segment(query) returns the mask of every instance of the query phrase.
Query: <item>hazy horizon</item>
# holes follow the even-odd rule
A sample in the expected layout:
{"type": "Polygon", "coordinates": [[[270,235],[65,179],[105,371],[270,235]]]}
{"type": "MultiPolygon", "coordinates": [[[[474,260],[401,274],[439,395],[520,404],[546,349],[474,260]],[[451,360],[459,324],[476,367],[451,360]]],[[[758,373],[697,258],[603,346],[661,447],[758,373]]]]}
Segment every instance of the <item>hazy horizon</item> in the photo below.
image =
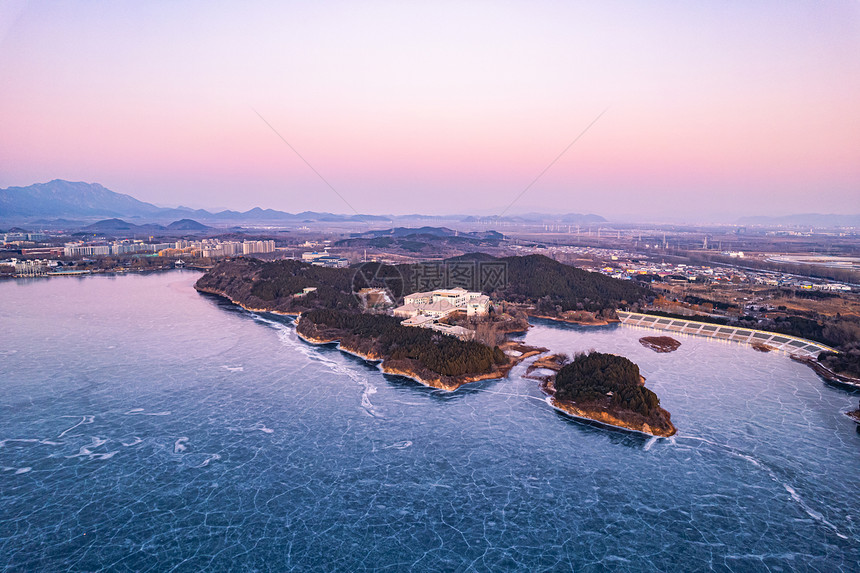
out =
{"type": "Polygon", "coordinates": [[[152,204],[245,210],[258,206],[292,212],[310,211],[404,215],[409,213],[494,215],[503,212],[600,113],[607,112],[506,212],[593,213],[618,221],[732,221],[741,216],[810,213],[860,213],[860,9],[859,3],[843,1],[825,4],[765,2],[729,6],[719,2],[642,4],[468,3],[441,2],[428,7],[376,1],[358,6],[337,2],[287,6],[212,6],[198,2],[126,4],[10,2],[0,7],[0,72],[8,79],[0,96],[0,188],[59,179],[94,182],[152,204]],[[337,190],[336,194],[279,137],[283,136],[337,190]]]}
{"type": "MultiPolygon", "coordinates": [[[[771,217],[765,214],[746,214],[742,217],[734,216],[719,217],[709,214],[698,217],[659,216],[619,217],[612,213],[556,211],[528,209],[521,205],[516,205],[507,210],[504,217],[522,217],[539,216],[543,217],[542,223],[553,223],[552,217],[576,214],[587,216],[596,215],[603,217],[607,224],[655,224],[724,225],[749,224],[741,220],[745,218],[771,217]]],[[[348,212],[336,207],[323,212],[316,210],[291,211],[295,214],[306,211],[331,214],[345,217],[362,216],[402,218],[413,216],[420,218],[436,218],[448,221],[470,216],[478,218],[491,219],[498,216],[502,209],[490,209],[430,214],[418,211],[398,214],[378,212],[348,212]]],[[[202,209],[214,214],[224,211],[246,211],[256,209],[272,209],[264,205],[256,205],[248,209],[242,210],[229,206],[213,206],[147,202],[152,205],[165,209],[202,209]]],[[[849,217],[860,218],[860,213],[835,213],[810,212],[789,214],[785,217],[849,217]]],[[[119,219],[163,220],[163,216],[118,215],[119,219]]],[[[47,215],[23,217],[19,215],[11,218],[13,220],[34,219],[51,219],[47,215]]],[[[90,185],[101,185],[96,182],[75,182],[63,180],[56,180],[66,183],[90,185]]],[[[30,184],[34,186],[47,185],[55,181],[30,184]]],[[[117,193],[132,196],[115,189],[107,189],[117,193]]],[[[69,214],[70,219],[79,219],[82,217],[69,214]]],[[[27,188],[27,185],[10,187],[27,188]]],[[[190,213],[188,217],[193,217],[195,213],[190,213]]],[[[789,223],[796,226],[801,223],[789,223]]],[[[588,226],[592,223],[581,223],[588,226]]],[[[563,226],[569,223],[559,223],[563,226]]],[[[89,219],[98,218],[90,216],[89,219]]]]}

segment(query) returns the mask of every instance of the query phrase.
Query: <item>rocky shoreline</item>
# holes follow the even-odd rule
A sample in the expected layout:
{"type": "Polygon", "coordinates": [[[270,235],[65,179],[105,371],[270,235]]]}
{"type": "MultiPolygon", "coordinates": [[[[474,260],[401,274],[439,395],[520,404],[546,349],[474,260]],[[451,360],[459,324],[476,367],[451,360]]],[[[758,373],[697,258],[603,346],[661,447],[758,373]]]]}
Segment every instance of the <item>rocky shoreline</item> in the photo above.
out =
{"type": "Polygon", "coordinates": [[[631,420],[623,419],[607,410],[556,400],[553,396],[548,396],[547,401],[554,408],[568,415],[578,418],[600,423],[600,424],[657,437],[670,437],[676,433],[677,429],[669,421],[669,428],[652,427],[645,420],[631,420]]]}
{"type": "Polygon", "coordinates": [[[846,386],[855,389],[860,389],[860,379],[836,373],[831,370],[820,363],[816,359],[809,357],[803,357],[791,355],[791,359],[804,364],[810,367],[818,374],[827,381],[846,386]]]}
{"type": "Polygon", "coordinates": [[[523,377],[529,379],[539,381],[542,385],[551,381],[567,360],[567,356],[560,354],[552,354],[540,358],[532,362],[528,367],[523,377]],[[550,375],[544,374],[534,374],[538,370],[548,370],[554,372],[550,375]]]}
{"type": "Polygon", "coordinates": [[[453,391],[466,384],[479,381],[505,378],[512,368],[527,358],[546,351],[546,349],[530,347],[517,343],[507,342],[500,347],[504,350],[515,349],[521,353],[517,356],[508,355],[508,363],[501,365],[494,365],[493,370],[488,372],[455,376],[443,375],[432,371],[411,359],[393,359],[379,354],[372,350],[373,343],[372,339],[359,339],[355,336],[332,329],[321,329],[315,324],[304,321],[300,317],[295,330],[301,339],[311,344],[318,345],[336,343],[340,350],[368,361],[377,363],[381,371],[387,374],[406,377],[426,386],[447,391],[453,391]]]}
{"type": "Polygon", "coordinates": [[[200,292],[217,296],[224,298],[234,304],[250,312],[263,312],[285,316],[290,316],[297,317],[302,313],[298,312],[287,312],[264,308],[260,308],[250,307],[240,301],[236,300],[225,293],[216,289],[195,285],[195,289],[200,292]]]}
{"type": "Polygon", "coordinates": [[[681,346],[681,342],[668,336],[646,336],[639,339],[640,344],[658,353],[667,353],[675,351],[681,346]]]}
{"type": "MultiPolygon", "coordinates": [[[[279,311],[271,309],[251,307],[216,289],[199,286],[194,287],[200,292],[221,297],[250,312],[265,312],[279,315],[296,317],[296,333],[304,341],[313,345],[336,344],[340,351],[377,364],[382,373],[405,377],[426,386],[447,391],[454,391],[466,384],[479,381],[505,378],[513,367],[530,357],[548,352],[545,348],[530,347],[517,342],[506,341],[501,347],[508,357],[508,364],[494,366],[492,371],[473,375],[447,376],[432,372],[411,359],[392,360],[373,351],[372,340],[361,341],[355,337],[330,329],[320,329],[315,325],[303,326],[300,313],[279,311]],[[520,354],[507,353],[512,350],[520,354]]],[[[541,381],[541,388],[547,396],[548,403],[554,408],[568,415],[614,427],[654,436],[668,437],[677,431],[668,421],[670,429],[656,427],[632,413],[611,412],[607,409],[589,405],[564,402],[554,399],[553,377],[538,377],[528,375],[536,368],[533,364],[525,377],[541,381]]],[[[545,316],[529,315],[550,320],[591,325],[604,325],[610,322],[586,323],[545,316]]],[[[547,358],[554,361],[555,355],[547,358]]],[[[663,410],[668,420],[669,414],[663,410]]]]}
{"type": "Polygon", "coordinates": [[[467,383],[485,380],[505,378],[512,368],[527,358],[547,351],[513,342],[507,342],[500,346],[504,350],[518,350],[520,355],[508,355],[508,363],[494,368],[491,372],[459,376],[447,376],[432,372],[409,359],[392,360],[378,354],[371,349],[372,341],[368,340],[363,342],[355,337],[331,330],[319,330],[314,324],[312,329],[307,327],[300,328],[301,312],[287,312],[266,308],[251,307],[217,289],[195,285],[195,289],[199,292],[221,297],[250,312],[263,312],[285,316],[297,317],[296,324],[296,332],[301,339],[310,344],[319,345],[337,343],[339,350],[370,362],[377,363],[384,373],[406,377],[427,386],[452,392],[467,383]]]}
{"type": "MultiPolygon", "coordinates": [[[[670,437],[678,431],[671,421],[671,414],[660,407],[659,412],[659,419],[647,419],[639,413],[623,410],[614,411],[604,405],[596,403],[576,403],[555,399],[555,375],[544,377],[538,377],[526,376],[535,379],[541,380],[541,389],[547,396],[547,403],[555,409],[573,417],[595,422],[612,427],[658,437],[670,437]]],[[[544,368],[552,368],[550,364],[543,363],[539,367],[544,368]]],[[[640,375],[640,383],[644,384],[645,378],[640,375]]]]}
{"type": "Polygon", "coordinates": [[[591,320],[586,320],[570,318],[562,316],[552,316],[539,314],[532,312],[528,312],[528,316],[531,317],[560,322],[585,326],[604,326],[621,321],[617,319],[612,319],[594,318],[591,320]]]}
{"type": "MultiPolygon", "coordinates": [[[[527,346],[517,342],[509,341],[500,346],[508,358],[507,364],[494,366],[492,371],[478,374],[455,376],[442,375],[431,371],[411,359],[393,360],[374,352],[372,339],[361,340],[357,337],[331,329],[320,329],[314,324],[306,324],[301,321],[301,313],[284,312],[271,309],[251,307],[216,289],[199,286],[194,287],[200,292],[221,297],[250,312],[264,312],[286,316],[298,317],[296,321],[296,333],[303,341],[314,345],[337,344],[338,350],[378,365],[383,373],[407,378],[429,387],[453,392],[467,383],[505,378],[513,367],[530,357],[545,353],[548,349],[527,346]]],[[[635,414],[629,413],[612,412],[607,409],[583,404],[574,404],[557,400],[553,396],[552,376],[546,377],[529,376],[535,368],[548,367],[557,370],[561,365],[554,354],[543,362],[537,360],[530,368],[525,377],[541,381],[541,388],[547,395],[547,401],[554,408],[568,415],[614,427],[649,435],[665,437],[673,435],[676,431],[669,421],[669,429],[653,426],[643,419],[637,420],[635,414]],[[551,361],[557,368],[552,368],[551,361]]],[[[552,320],[572,322],[552,317],[531,315],[552,320]]],[[[588,325],[610,324],[606,321],[588,325]]],[[[668,412],[663,411],[668,421],[668,412]]]]}

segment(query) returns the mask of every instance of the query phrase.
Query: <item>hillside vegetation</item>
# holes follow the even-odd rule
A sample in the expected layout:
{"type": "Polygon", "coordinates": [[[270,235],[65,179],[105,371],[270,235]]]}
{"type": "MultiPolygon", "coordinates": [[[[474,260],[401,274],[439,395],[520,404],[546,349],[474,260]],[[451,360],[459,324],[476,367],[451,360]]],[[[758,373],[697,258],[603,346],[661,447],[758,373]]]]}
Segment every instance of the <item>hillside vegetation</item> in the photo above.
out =
{"type": "MultiPolygon", "coordinates": [[[[388,287],[396,295],[422,290],[409,280],[413,271],[413,265],[386,266],[376,263],[362,265],[360,274],[353,268],[329,269],[294,260],[266,262],[248,258],[238,258],[220,262],[196,283],[200,290],[220,293],[249,307],[289,312],[320,308],[359,309],[359,303],[352,290],[366,286],[388,287]],[[316,287],[317,291],[300,298],[293,297],[307,287],[316,287]],[[389,277],[384,280],[373,277],[389,277]]],[[[650,294],[648,290],[632,281],[623,281],[563,264],[541,255],[496,259],[488,255],[477,253],[449,260],[454,262],[468,260],[504,262],[507,266],[507,284],[497,287],[491,285],[483,291],[499,299],[531,305],[540,313],[549,315],[576,310],[597,311],[610,310],[640,301],[650,294]]]]}
{"type": "Polygon", "coordinates": [[[620,280],[599,273],[586,271],[572,266],[560,263],[543,255],[530,255],[521,257],[509,257],[498,259],[507,263],[508,273],[508,287],[499,290],[496,294],[508,301],[533,304],[538,312],[549,314],[574,310],[599,311],[606,309],[616,309],[645,299],[649,294],[649,290],[633,281],[620,280]]]}
{"type": "Polygon", "coordinates": [[[329,269],[294,260],[268,262],[247,258],[239,258],[220,262],[197,281],[196,286],[199,290],[223,295],[250,308],[258,308],[282,312],[300,312],[315,308],[358,309],[358,300],[353,296],[351,283],[353,272],[349,269],[329,269]],[[303,296],[294,296],[302,292],[305,287],[316,287],[316,291],[303,296]]]}
{"type": "Polygon", "coordinates": [[[592,352],[588,354],[579,354],[573,361],[561,368],[556,377],[555,384],[556,393],[555,397],[559,400],[575,402],[608,402],[611,407],[636,412],[647,417],[658,411],[660,402],[656,394],[642,385],[638,366],[626,358],[610,354],[592,352]]]}
{"type": "Polygon", "coordinates": [[[507,363],[507,357],[498,347],[492,348],[474,341],[465,341],[426,329],[402,326],[399,319],[390,316],[361,314],[335,310],[321,309],[303,313],[298,328],[299,333],[316,339],[323,333],[326,338],[337,338],[347,347],[361,348],[363,354],[370,354],[394,361],[409,360],[434,373],[446,376],[458,376],[490,373],[498,366],[507,363]]]}

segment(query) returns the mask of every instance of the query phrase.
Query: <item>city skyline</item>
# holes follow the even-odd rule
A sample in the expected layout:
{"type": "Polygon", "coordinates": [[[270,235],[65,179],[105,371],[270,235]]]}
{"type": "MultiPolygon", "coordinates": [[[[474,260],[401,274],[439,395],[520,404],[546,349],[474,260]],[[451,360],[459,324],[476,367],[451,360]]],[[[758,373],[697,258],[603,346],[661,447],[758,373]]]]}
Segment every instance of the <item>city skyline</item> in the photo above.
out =
{"type": "Polygon", "coordinates": [[[291,212],[473,214],[516,214],[530,211],[595,213],[614,219],[730,220],[746,214],[855,213],[860,207],[860,5],[852,2],[782,4],[770,1],[741,6],[618,3],[608,6],[507,3],[436,4],[432,8],[375,2],[358,7],[337,3],[289,6],[211,7],[196,3],[99,6],[74,2],[59,5],[11,2],[0,9],[0,74],[12,79],[0,95],[0,188],[59,179],[91,181],[158,205],[245,210],[258,206],[291,212]]]}

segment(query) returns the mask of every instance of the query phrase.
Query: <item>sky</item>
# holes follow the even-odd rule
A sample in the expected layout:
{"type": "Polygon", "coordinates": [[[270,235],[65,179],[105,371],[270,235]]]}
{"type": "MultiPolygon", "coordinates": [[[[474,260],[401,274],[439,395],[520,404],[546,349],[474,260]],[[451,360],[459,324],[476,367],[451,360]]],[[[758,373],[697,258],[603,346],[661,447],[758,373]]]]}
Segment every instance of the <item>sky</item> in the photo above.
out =
{"type": "Polygon", "coordinates": [[[597,213],[614,220],[718,221],[742,216],[805,213],[860,213],[860,1],[559,1],[173,2],[72,1],[28,2],[9,0],[0,6],[0,187],[62,179],[93,182],[159,205],[243,209],[258,206],[288,211],[393,214],[597,213]]]}

